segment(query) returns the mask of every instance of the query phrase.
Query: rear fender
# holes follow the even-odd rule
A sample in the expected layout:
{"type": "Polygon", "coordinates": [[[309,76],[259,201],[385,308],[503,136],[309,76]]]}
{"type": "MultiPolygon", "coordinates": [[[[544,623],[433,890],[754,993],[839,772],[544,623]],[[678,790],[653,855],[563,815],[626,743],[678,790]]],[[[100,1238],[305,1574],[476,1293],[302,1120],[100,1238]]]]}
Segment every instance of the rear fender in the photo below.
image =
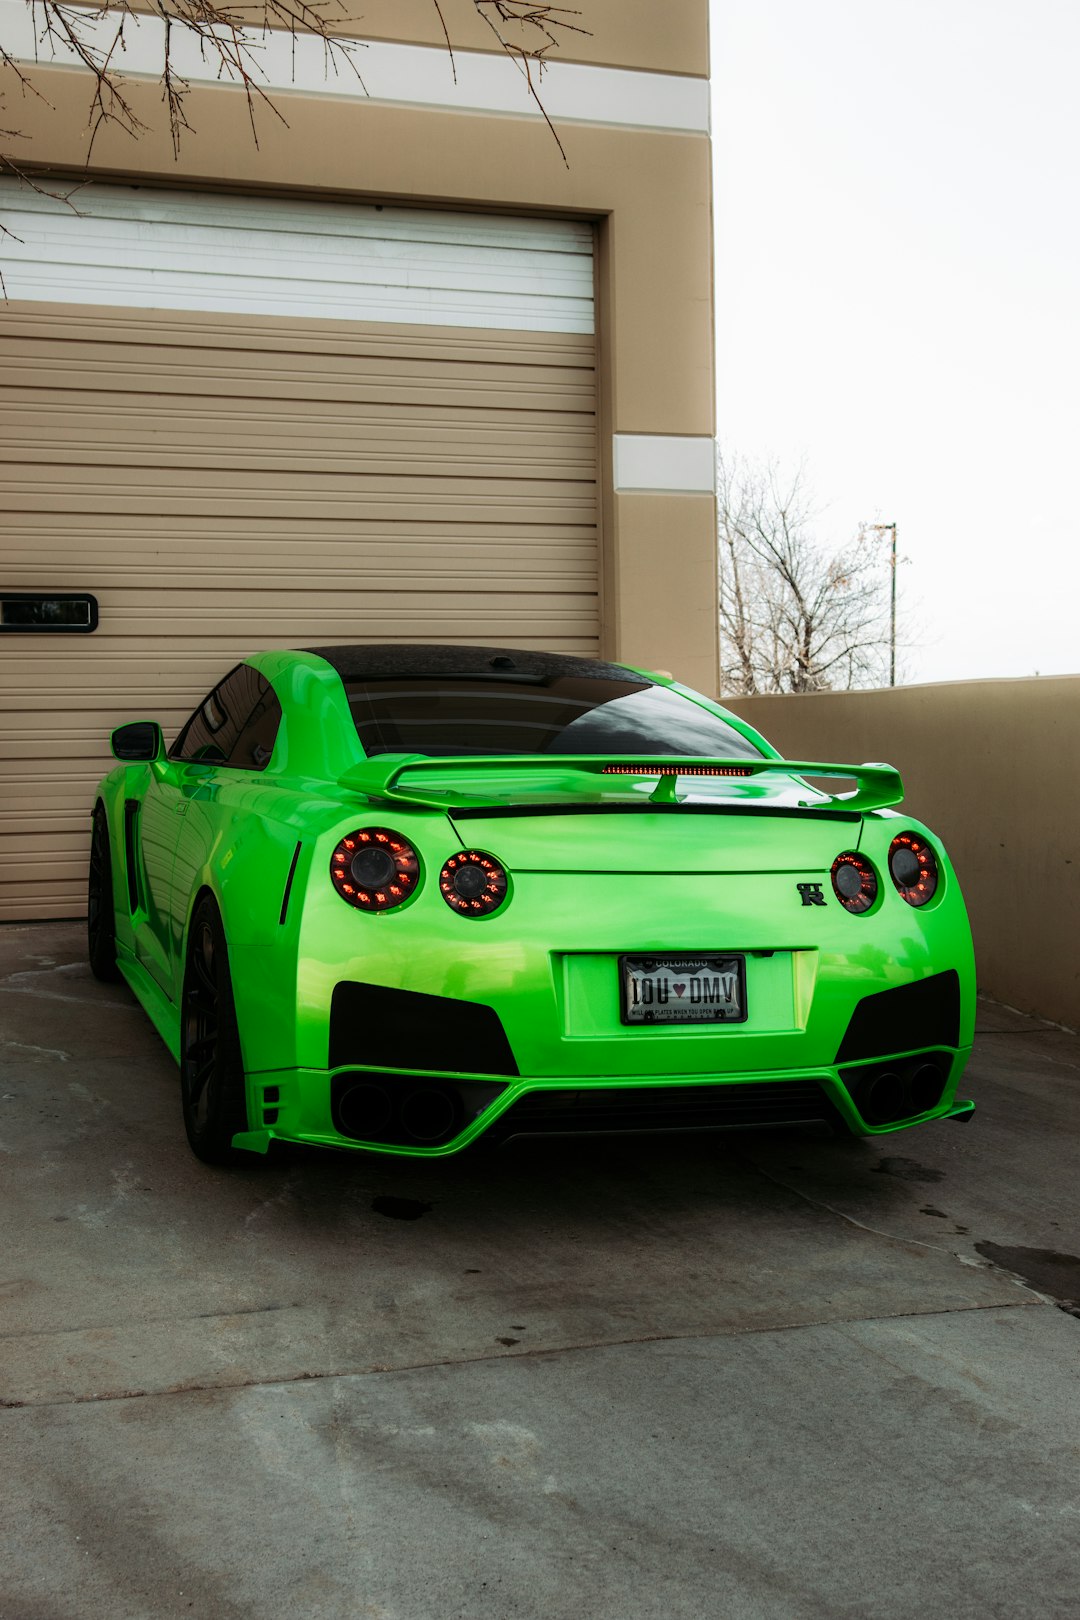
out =
{"type": "Polygon", "coordinates": [[[297,986],[297,925],[283,927],[273,943],[248,944],[236,934],[234,924],[242,915],[234,905],[231,912],[226,909],[221,891],[208,881],[196,887],[188,908],[176,964],[177,1016],[180,1008],[192,920],[197,907],[207,895],[214,901],[221,917],[227,949],[233,997],[245,1071],[256,1072],[277,1066],[287,1068],[295,1065],[297,986]]]}

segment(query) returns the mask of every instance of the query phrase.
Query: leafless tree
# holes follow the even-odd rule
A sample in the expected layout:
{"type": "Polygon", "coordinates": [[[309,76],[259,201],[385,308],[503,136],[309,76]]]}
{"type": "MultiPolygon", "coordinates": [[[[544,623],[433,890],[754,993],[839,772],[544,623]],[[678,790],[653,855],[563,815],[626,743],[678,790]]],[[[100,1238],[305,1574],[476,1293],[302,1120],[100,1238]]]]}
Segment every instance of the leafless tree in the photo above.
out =
{"type": "Polygon", "coordinates": [[[822,546],[815,534],[815,519],[801,470],[784,478],[774,465],[760,469],[722,456],[718,458],[719,590],[722,689],[730,694],[801,693],[883,683],[889,642],[887,619],[888,573],[882,565],[881,549],[864,533],[836,550],[822,546]]]}
{"type": "MultiPolygon", "coordinates": [[[[186,107],[190,86],[178,59],[181,42],[192,42],[216,78],[244,89],[255,144],[259,108],[285,122],[284,115],[264,88],[260,72],[260,48],[271,30],[284,32],[295,43],[307,36],[322,42],[328,74],[352,76],[362,86],[360,42],[342,31],[354,21],[346,0],[140,0],[97,0],[97,4],[74,4],[67,0],[28,0],[39,57],[82,66],[88,73],[88,116],[92,139],[104,126],[116,126],[135,138],[146,129],[134,106],[123,56],[140,28],[155,27],[160,35],[160,82],[175,154],[189,125],[186,107]]],[[[530,96],[547,122],[565,162],[565,152],[542,104],[540,82],[551,53],[567,35],[586,33],[577,10],[525,0],[427,0],[435,11],[453,65],[454,12],[468,6],[481,18],[497,47],[522,71],[524,95],[530,96]]],[[[33,65],[0,44],[0,142],[18,142],[18,128],[3,128],[11,92],[45,99],[33,78],[33,65]]],[[[0,149],[0,172],[23,174],[16,152],[0,149]]]]}

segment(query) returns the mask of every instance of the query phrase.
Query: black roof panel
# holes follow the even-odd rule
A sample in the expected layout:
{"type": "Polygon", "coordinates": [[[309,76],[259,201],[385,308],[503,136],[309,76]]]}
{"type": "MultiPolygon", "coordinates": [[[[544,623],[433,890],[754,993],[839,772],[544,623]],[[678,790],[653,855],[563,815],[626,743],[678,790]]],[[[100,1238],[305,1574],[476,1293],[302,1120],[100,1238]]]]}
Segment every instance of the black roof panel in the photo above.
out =
{"type": "Polygon", "coordinates": [[[544,680],[559,676],[619,680],[640,680],[643,685],[654,684],[645,676],[639,676],[622,666],[598,660],[551,653],[490,646],[466,646],[442,644],[360,644],[303,649],[328,661],[344,680],[431,676],[544,680]]]}

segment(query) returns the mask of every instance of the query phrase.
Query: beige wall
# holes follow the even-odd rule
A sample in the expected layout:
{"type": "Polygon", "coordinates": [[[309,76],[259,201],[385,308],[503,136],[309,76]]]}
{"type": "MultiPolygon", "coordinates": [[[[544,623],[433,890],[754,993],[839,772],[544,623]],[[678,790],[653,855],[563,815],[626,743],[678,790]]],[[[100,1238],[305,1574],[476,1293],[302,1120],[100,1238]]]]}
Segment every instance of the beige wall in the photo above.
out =
{"type": "Polygon", "coordinates": [[[822,695],[724,699],[790,757],[851,763],[883,759],[899,768],[906,786],[905,807],[942,837],[954,862],[967,899],[975,939],[980,989],[1011,1005],[1080,1028],[1080,675],[1057,678],[989,681],[822,695]]]}
{"type": "MultiPolygon", "coordinates": [[[[566,22],[581,28],[582,32],[559,31],[559,44],[550,59],[697,76],[708,72],[708,4],[684,0],[575,0],[565,8],[566,22]]],[[[333,17],[332,28],[343,35],[443,47],[445,40],[433,0],[396,0],[381,5],[368,0],[351,24],[333,17]]],[[[494,35],[477,13],[473,0],[441,0],[441,8],[456,49],[489,53],[495,46],[494,35]]],[[[543,42],[536,30],[522,29],[514,36],[530,47],[543,42]]],[[[149,9],[149,0],[140,0],[137,9],[149,9]]],[[[235,9],[242,16],[246,8],[242,0],[235,9]]],[[[251,9],[261,21],[261,7],[251,9]]]]}
{"type": "MultiPolygon", "coordinates": [[[[714,432],[710,149],[707,135],[559,120],[568,168],[544,125],[534,118],[452,111],[346,97],[273,92],[289,126],[265,115],[253,144],[243,93],[231,87],[193,88],[186,107],[195,133],[184,136],[179,161],[174,158],[156,83],[141,81],[130,90],[133,109],[148,129],[137,141],[114,129],[99,130],[91,153],[93,176],[232,189],[586,217],[598,223],[598,361],[601,492],[602,652],[651,667],[675,667],[690,683],[716,692],[718,635],[712,611],[687,616],[683,604],[715,599],[715,509],[710,496],[615,491],[611,482],[611,440],[615,434],[704,437],[714,432]]],[[[707,0],[591,0],[581,9],[592,34],[560,53],[584,63],[708,77],[707,0]]],[[[21,164],[58,175],[84,173],[89,149],[86,76],[74,69],[42,68],[33,74],[44,99],[24,98],[19,104],[21,164]]],[[[426,0],[374,0],[364,8],[363,30],[373,37],[438,44],[437,16],[426,0]]],[[[466,48],[491,47],[463,2],[447,12],[466,48]]]]}

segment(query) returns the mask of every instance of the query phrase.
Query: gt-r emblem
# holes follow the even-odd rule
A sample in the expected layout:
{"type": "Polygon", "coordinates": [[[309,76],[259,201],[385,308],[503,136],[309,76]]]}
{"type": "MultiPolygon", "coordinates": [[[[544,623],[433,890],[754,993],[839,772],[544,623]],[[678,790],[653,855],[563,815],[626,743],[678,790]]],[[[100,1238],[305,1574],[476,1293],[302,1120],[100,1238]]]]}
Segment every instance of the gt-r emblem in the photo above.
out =
{"type": "Polygon", "coordinates": [[[801,898],[802,906],[824,906],[826,902],[821,882],[800,882],[796,886],[801,898]]]}

